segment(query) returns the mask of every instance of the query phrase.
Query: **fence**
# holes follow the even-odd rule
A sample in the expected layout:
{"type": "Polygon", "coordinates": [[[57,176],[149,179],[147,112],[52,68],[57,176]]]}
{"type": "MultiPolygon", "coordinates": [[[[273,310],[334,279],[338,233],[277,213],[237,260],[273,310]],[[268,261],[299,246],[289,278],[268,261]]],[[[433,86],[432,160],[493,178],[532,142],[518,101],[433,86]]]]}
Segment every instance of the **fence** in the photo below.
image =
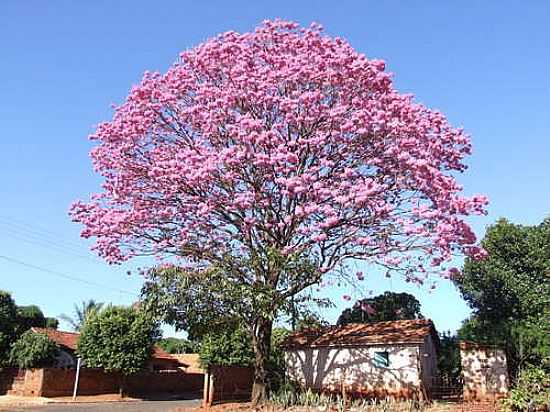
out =
{"type": "MultiPolygon", "coordinates": [[[[0,393],[8,393],[25,396],[40,396],[49,397],[72,396],[76,371],[73,369],[45,368],[21,370],[7,369],[0,371],[0,393]]],[[[124,383],[124,389],[129,395],[145,397],[158,394],[180,394],[194,392],[199,394],[203,387],[204,373],[187,373],[180,371],[164,371],[162,372],[143,372],[127,377],[124,383]]],[[[78,395],[94,395],[120,392],[121,376],[115,373],[107,373],[100,369],[81,368],[78,389],[78,395]]]]}
{"type": "Polygon", "coordinates": [[[210,366],[205,374],[204,382],[203,403],[204,406],[210,406],[215,403],[230,400],[245,400],[250,399],[252,391],[254,373],[252,368],[233,366],[228,367],[224,366],[210,366]]]}

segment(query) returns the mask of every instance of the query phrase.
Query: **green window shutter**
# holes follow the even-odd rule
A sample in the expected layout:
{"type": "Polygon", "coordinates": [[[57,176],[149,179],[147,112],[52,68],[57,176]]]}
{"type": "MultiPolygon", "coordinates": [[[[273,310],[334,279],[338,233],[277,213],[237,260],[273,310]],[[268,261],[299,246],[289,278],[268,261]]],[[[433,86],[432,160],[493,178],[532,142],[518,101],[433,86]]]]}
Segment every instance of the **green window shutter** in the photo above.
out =
{"type": "Polygon", "coordinates": [[[376,367],[385,368],[389,367],[390,364],[389,359],[389,352],[385,351],[383,352],[375,352],[374,359],[374,363],[376,367]]]}

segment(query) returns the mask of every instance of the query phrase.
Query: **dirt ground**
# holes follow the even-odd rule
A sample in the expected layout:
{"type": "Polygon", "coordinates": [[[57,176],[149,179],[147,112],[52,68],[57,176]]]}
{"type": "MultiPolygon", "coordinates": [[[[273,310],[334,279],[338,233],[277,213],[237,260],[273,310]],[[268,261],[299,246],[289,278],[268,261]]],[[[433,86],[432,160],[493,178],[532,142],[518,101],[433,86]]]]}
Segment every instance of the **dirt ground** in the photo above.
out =
{"type": "MultiPolygon", "coordinates": [[[[295,407],[287,409],[277,408],[271,406],[260,408],[254,408],[248,403],[225,403],[223,404],[215,405],[207,409],[199,407],[195,408],[178,408],[171,412],[258,412],[334,412],[331,410],[324,410],[321,408],[315,408],[295,407]]],[[[470,412],[474,411],[487,412],[492,412],[496,410],[492,408],[492,405],[482,404],[460,404],[436,403],[423,411],[425,412],[470,412]]]]}

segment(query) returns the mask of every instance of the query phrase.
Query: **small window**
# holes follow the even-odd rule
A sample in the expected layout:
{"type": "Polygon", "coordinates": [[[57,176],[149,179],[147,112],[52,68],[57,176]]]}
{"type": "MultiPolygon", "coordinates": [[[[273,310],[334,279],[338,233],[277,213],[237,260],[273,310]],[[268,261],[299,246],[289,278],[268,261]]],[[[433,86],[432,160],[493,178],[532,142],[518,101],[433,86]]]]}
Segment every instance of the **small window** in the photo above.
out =
{"type": "Polygon", "coordinates": [[[375,352],[374,358],[374,362],[375,366],[381,368],[385,368],[389,367],[390,364],[389,359],[389,352],[385,351],[383,352],[375,352]]]}

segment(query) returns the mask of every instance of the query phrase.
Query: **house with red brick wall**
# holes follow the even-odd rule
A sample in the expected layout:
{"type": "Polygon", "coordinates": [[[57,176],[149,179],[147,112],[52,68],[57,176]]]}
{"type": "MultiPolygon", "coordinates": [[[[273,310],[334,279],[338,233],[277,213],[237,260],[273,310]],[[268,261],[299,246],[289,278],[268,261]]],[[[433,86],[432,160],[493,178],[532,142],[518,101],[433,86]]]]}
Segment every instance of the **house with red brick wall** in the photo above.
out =
{"type": "MultiPolygon", "coordinates": [[[[47,335],[49,339],[56,343],[59,346],[60,350],[55,362],[54,367],[63,368],[75,368],[77,363],[77,357],[76,352],[78,341],[80,334],[75,332],[60,331],[55,329],[34,327],[30,329],[36,333],[41,333],[47,335]]],[[[175,370],[187,366],[175,357],[168,353],[158,346],[154,345],[152,356],[146,368],[151,371],[168,370],[175,370]]]]}

